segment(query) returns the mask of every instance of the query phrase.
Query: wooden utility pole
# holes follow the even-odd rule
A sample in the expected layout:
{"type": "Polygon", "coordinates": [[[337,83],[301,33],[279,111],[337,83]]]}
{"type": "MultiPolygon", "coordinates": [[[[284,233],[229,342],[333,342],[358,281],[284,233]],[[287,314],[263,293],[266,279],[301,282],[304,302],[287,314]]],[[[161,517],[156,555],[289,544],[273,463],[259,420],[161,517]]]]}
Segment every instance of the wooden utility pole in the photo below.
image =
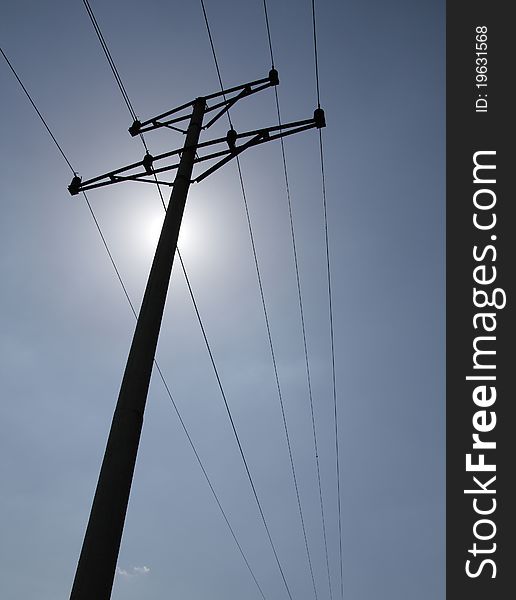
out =
{"type": "Polygon", "coordinates": [[[112,588],[143,421],[143,417],[160,328],[180,227],[192,174],[197,145],[202,126],[205,107],[205,98],[198,98],[194,104],[186,139],[147,284],[124,374],[90,515],[70,598],[72,600],[109,600],[112,588]]]}

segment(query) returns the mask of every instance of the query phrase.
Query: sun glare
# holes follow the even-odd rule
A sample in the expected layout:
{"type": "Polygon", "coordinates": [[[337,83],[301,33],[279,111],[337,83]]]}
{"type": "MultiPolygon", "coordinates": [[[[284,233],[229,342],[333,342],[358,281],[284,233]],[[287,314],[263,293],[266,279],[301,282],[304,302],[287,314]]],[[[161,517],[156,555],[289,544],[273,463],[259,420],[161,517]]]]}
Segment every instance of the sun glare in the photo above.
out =
{"type": "Polygon", "coordinates": [[[178,245],[180,249],[186,249],[192,244],[193,238],[192,231],[192,227],[188,220],[184,220],[181,225],[178,241],[178,245]]]}
{"type": "MultiPolygon", "coordinates": [[[[144,243],[154,250],[157,244],[163,223],[164,215],[154,216],[148,219],[145,224],[142,224],[142,228],[144,243]]],[[[187,220],[183,220],[179,234],[178,244],[179,248],[187,248],[192,241],[192,237],[191,226],[187,220]]]]}
{"type": "Polygon", "coordinates": [[[154,216],[148,219],[142,228],[144,236],[144,240],[146,244],[153,249],[156,248],[160,233],[163,221],[164,215],[154,216]]]}

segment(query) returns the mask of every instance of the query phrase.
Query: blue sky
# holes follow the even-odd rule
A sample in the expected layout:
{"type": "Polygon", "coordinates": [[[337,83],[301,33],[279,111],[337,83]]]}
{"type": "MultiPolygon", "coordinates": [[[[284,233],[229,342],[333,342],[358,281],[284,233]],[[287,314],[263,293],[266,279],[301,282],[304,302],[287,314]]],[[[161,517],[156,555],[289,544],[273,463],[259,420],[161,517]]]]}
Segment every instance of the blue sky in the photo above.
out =
{"type": "MultiPolygon", "coordinates": [[[[433,600],[444,597],[444,2],[317,1],[321,99],[329,126],[323,131],[333,286],[342,501],[344,597],[354,600],[433,600]]],[[[135,321],[82,197],[67,194],[70,173],[4,61],[0,67],[2,123],[0,174],[2,203],[0,268],[2,281],[0,332],[0,529],[0,595],[11,600],[56,600],[69,594],[135,321]]],[[[190,190],[181,242],[183,256],[227,395],[289,585],[296,600],[314,599],[303,541],[236,165],[230,164],[190,190]]],[[[153,377],[112,599],[173,598],[261,598],[218,510],[159,379],[153,377]]],[[[21,0],[2,8],[0,42],[77,172],[87,178],[143,158],[142,145],[126,133],[131,121],[81,1],[42,3],[21,0]]],[[[330,599],[326,567],[287,203],[279,143],[248,150],[241,160],[319,597],[330,599]]],[[[267,600],[287,597],[241,463],[179,264],[174,266],[157,356],[175,400],[267,600]]],[[[91,2],[137,114],[145,119],[219,87],[199,2],[114,2],[91,2]]],[[[333,599],[340,598],[336,480],[324,232],[317,133],[311,130],[285,142],[312,376],[333,599]]],[[[153,187],[127,183],[89,192],[89,198],[134,304],[139,307],[163,210],[153,187]]],[[[310,2],[282,1],[268,4],[283,121],[310,118],[316,105],[310,2]]],[[[205,1],[224,84],[230,86],[267,75],[270,65],[262,1],[205,1]]],[[[240,103],[231,114],[238,131],[276,124],[274,96],[270,89],[240,103]]],[[[181,146],[182,136],[170,130],[146,136],[153,154],[181,146]]],[[[225,122],[211,135],[226,134],[225,122]]]]}

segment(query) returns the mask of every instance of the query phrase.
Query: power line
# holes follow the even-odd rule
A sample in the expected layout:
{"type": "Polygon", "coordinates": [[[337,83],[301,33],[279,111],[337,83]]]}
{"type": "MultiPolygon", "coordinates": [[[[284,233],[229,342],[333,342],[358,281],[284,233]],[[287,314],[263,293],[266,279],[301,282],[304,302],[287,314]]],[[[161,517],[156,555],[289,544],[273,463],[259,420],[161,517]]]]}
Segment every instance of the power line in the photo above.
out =
{"type": "MultiPolygon", "coordinates": [[[[287,445],[292,469],[294,469],[290,439],[286,423],[286,419],[279,380],[278,372],[272,339],[270,327],[261,278],[259,270],[256,250],[246,195],[240,164],[237,156],[237,164],[239,177],[244,203],[253,252],[257,273],[261,299],[264,312],[269,343],[275,376],[276,384],[278,391],[284,428],[286,433],[287,445]]],[[[273,547],[277,561],[288,595],[293,600],[282,568],[277,557],[276,551],[273,547]]],[[[295,485],[297,497],[299,501],[299,494],[297,484],[297,480],[295,476],[295,470],[294,473],[295,485]]]]}
{"type": "MultiPolygon", "coordinates": [[[[169,387],[162,372],[157,360],[154,361],[157,371],[179,420],[190,445],[217,504],[244,561],[263,599],[266,600],[265,596],[250,565],[241,545],[222,506],[187,428],[185,423],[174,400],[169,387]]],[[[137,319],[137,313],[131,300],[121,275],[100,225],[87,196],[83,191],[83,196],[103,244],[135,319],[137,319]]],[[[73,173],[76,173],[71,164],[46,122],[14,68],[1,48],[1,52],[17,80],[30,101],[32,105],[61,154],[73,173]]],[[[186,270],[178,249],[178,253],[192,299],[194,300],[193,293],[187,277],[186,270]]],[[[158,188],[161,196],[161,190],[158,188]]]]}
{"type": "MultiPolygon", "coordinates": [[[[203,464],[188,431],[179,411],[171,395],[170,391],[157,362],[154,362],[167,391],[182,427],[194,452],[195,456],[213,495],[226,523],[242,557],[258,589],[263,600],[266,600],[264,593],[254,573],[242,548],[235,533],[223,508],[210,480],[203,464]]],[[[180,256],[179,251],[177,256],[180,256]]]]}
{"type": "MultiPolygon", "coordinates": [[[[210,43],[212,53],[220,86],[222,91],[224,90],[220,69],[216,54],[210,27],[204,3],[204,0],[200,0],[201,6],[208,35],[210,43]]],[[[227,113],[228,120],[231,128],[233,128],[232,122],[229,109],[228,108],[227,113]]],[[[224,100],[226,100],[225,94],[223,93],[224,100]]],[[[238,156],[237,158],[237,164],[238,162],[238,156]]]]}
{"type": "MultiPolygon", "coordinates": [[[[97,20],[88,0],[82,0],[99,41],[120,91],[131,116],[134,122],[137,118],[137,116],[129,97],[115,63],[110,52],[97,20]]],[[[149,152],[147,145],[142,133],[139,136],[147,153],[149,152]]]]}
{"type": "Polygon", "coordinates": [[[216,377],[218,384],[230,422],[239,450],[260,514],[270,543],[290,598],[292,600],[288,586],[286,582],[270,532],[256,489],[243,449],[227,400],[225,392],[213,356],[208,340],[192,290],[189,279],[186,273],[181,255],[178,253],[191,297],[194,304],[194,308],[197,315],[204,339],[216,377]]]}
{"type": "Polygon", "coordinates": [[[316,86],[318,107],[320,108],[320,95],[319,80],[318,57],[317,43],[316,26],[316,21],[315,0],[312,0],[311,4],[312,6],[312,14],[313,34],[314,52],[315,72],[316,86]]]}
{"type": "Polygon", "coordinates": [[[76,172],[50,129],[46,121],[38,109],[28,91],[20,79],[18,75],[2,48],[0,48],[0,51],[21,87],[43,124],[62,156],[75,176],[76,172]]]}
{"type": "Polygon", "coordinates": [[[333,311],[332,304],[332,290],[328,230],[327,207],[325,176],[323,146],[322,136],[319,132],[319,143],[321,163],[321,169],[322,191],[324,214],[324,222],[326,255],[328,292],[331,349],[332,371],[332,385],[334,405],[335,439],[336,465],[338,504],[339,542],[340,564],[340,580],[341,598],[343,598],[343,569],[342,546],[341,504],[340,483],[339,449],[338,436],[338,419],[337,404],[336,381],[335,356],[334,333],[333,311]]]}
{"type": "MultiPolygon", "coordinates": [[[[342,544],[342,529],[341,506],[339,452],[338,433],[338,421],[335,362],[334,323],[333,317],[332,296],[331,273],[328,226],[326,189],[322,132],[319,129],[319,148],[321,171],[322,197],[323,202],[324,224],[326,257],[327,277],[327,282],[330,330],[332,373],[332,386],[334,409],[335,437],[336,469],[338,502],[339,551],[340,563],[340,594],[343,599],[343,567],[342,544]]],[[[316,88],[318,106],[320,107],[319,69],[318,60],[316,19],[315,0],[311,0],[312,16],[315,72],[316,88]]]]}
{"type": "MultiPolygon", "coordinates": [[[[332,593],[329,562],[324,505],[322,492],[320,468],[315,418],[308,351],[305,321],[301,289],[300,275],[294,224],[290,189],[287,166],[285,149],[283,139],[280,139],[281,145],[281,150],[288,208],[297,288],[302,333],[308,391],[314,447],[317,478],[325,554],[326,565],[328,580],[330,599],[332,598],[332,593]]],[[[263,1],[267,33],[271,58],[271,62],[274,63],[267,6],[266,0],[263,1]]],[[[274,89],[277,115],[279,125],[281,126],[281,115],[278,91],[276,87],[274,89]]],[[[308,547],[306,543],[306,548],[309,561],[315,595],[317,595],[314,577],[308,547]]]]}
{"type": "MultiPolygon", "coordinates": [[[[286,186],[286,191],[288,202],[290,224],[294,255],[296,276],[298,288],[298,295],[301,312],[301,316],[303,339],[305,351],[305,360],[307,371],[307,377],[313,428],[314,440],[316,440],[315,433],[315,425],[312,398],[311,381],[308,363],[308,357],[304,319],[304,315],[302,305],[297,254],[295,242],[294,229],[290,195],[290,190],[288,178],[285,153],[283,140],[280,138],[286,186]]],[[[303,517],[302,518],[304,539],[315,598],[317,599],[318,597],[310,552],[303,517]]],[[[275,88],[275,93],[277,104],[278,120],[281,125],[280,111],[277,92],[275,88]]],[[[317,446],[316,444],[315,452],[318,472],[319,472],[317,446]]],[[[299,502],[299,509],[301,513],[301,507],[299,502]]],[[[324,512],[323,514],[323,524],[324,522],[324,512]]]]}
{"type": "MultiPolygon", "coordinates": [[[[237,156],[236,161],[239,179],[243,200],[257,276],[260,294],[265,320],[269,345],[270,349],[283,422],[297,499],[299,508],[301,512],[301,519],[304,537],[306,542],[306,531],[302,514],[300,499],[291,446],[279,379],[278,371],[272,338],[262,281],[259,266],[253,231],[244,182],[239,157],[237,156]]],[[[268,527],[257,495],[249,471],[248,473],[251,483],[264,525],[279,569],[287,592],[291,600],[292,596],[281,564],[268,527]]],[[[218,61],[216,54],[208,18],[203,0],[200,0],[204,18],[210,42],[213,57],[221,89],[224,89],[218,61]]],[[[230,114],[228,109],[228,120],[231,127],[232,125],[230,114]]],[[[270,48],[272,52],[272,44],[270,48]]]]}
{"type": "Polygon", "coordinates": [[[274,60],[272,44],[271,37],[270,26],[269,22],[267,5],[266,0],[263,0],[263,5],[265,17],[266,26],[270,55],[272,68],[274,68],[274,60]]]}
{"type": "Polygon", "coordinates": [[[96,33],[116,81],[125,102],[130,113],[134,120],[136,120],[136,114],[131,103],[116,66],[113,60],[110,52],[88,0],[83,0],[83,3],[89,16],[96,33]]]}

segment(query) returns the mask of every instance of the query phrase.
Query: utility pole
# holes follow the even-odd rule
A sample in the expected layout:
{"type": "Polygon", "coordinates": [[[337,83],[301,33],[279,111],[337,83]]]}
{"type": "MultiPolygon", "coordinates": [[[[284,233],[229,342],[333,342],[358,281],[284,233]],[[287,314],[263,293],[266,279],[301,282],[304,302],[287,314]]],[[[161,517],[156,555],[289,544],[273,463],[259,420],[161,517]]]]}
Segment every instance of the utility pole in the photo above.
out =
{"type": "Polygon", "coordinates": [[[111,592],[139,442],[148,390],[161,322],[180,228],[193,168],[196,148],[201,130],[205,107],[205,98],[198,98],[195,102],[181,158],[144,296],[127,362],[115,411],[88,524],[71,594],[71,600],[109,600],[111,592]]]}
{"type": "Polygon", "coordinates": [[[153,261],[135,330],[114,414],[86,532],[69,600],[106,600],[110,599],[142,427],[145,407],[154,359],[179,232],[194,165],[203,161],[222,157],[222,159],[194,180],[198,182],[249,147],[314,127],[325,127],[324,114],[320,108],[316,110],[312,119],[240,134],[231,129],[226,137],[199,144],[200,130],[210,127],[241,98],[279,83],[277,72],[273,69],[266,78],[197,99],[143,123],[135,121],[129,130],[132,136],[164,126],[178,131],[177,123],[189,119],[186,135],[184,148],[153,157],[147,153],[142,161],[84,182],[76,175],[68,188],[72,196],[84,190],[129,180],[156,183],[157,174],[177,168],[177,173],[172,186],[172,192],[153,261]],[[198,156],[198,149],[221,143],[227,144],[227,148],[202,157],[198,156]],[[154,162],[171,156],[180,156],[179,164],[154,169],[154,162]],[[203,119],[206,113],[220,109],[204,128],[203,119]],[[168,119],[171,115],[191,108],[191,114],[168,119]],[[208,108],[206,100],[225,98],[208,108]],[[245,143],[237,147],[236,142],[243,138],[251,138],[245,143]],[[144,172],[131,173],[143,166],[144,172]],[[145,176],[153,174],[156,178],[152,180],[145,176]],[[231,93],[237,94],[228,98],[231,93]]]}

